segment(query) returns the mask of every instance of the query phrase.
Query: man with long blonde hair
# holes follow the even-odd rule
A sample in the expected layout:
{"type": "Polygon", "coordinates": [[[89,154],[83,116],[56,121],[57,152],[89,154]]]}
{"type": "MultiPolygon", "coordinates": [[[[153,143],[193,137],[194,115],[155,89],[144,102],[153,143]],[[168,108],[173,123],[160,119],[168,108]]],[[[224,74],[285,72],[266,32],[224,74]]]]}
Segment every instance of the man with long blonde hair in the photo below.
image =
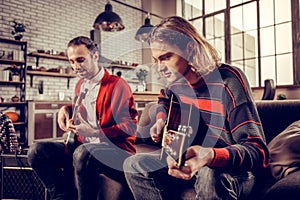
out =
{"type": "MultiPolygon", "coordinates": [[[[195,192],[193,199],[209,200],[224,199],[244,199],[250,196],[257,180],[257,174],[265,170],[269,160],[269,155],[262,127],[247,79],[243,72],[237,68],[230,65],[221,63],[216,49],[203,37],[197,31],[188,21],[180,17],[174,16],[165,19],[153,29],[149,37],[149,42],[153,58],[156,64],[158,72],[166,79],[169,84],[166,89],[162,91],[158,99],[159,108],[157,110],[156,121],[150,130],[151,139],[155,142],[162,142],[163,146],[169,145],[169,141],[162,139],[165,133],[169,131],[164,131],[165,126],[169,125],[169,119],[179,113],[169,113],[172,105],[180,105],[182,114],[184,105],[190,105],[193,115],[188,123],[192,126],[192,133],[187,132],[190,136],[189,144],[184,150],[184,155],[172,156],[172,150],[168,153],[166,159],[154,154],[137,154],[126,159],[124,165],[125,175],[130,188],[136,200],[143,199],[179,199],[181,189],[189,187],[194,188],[195,192]],[[180,156],[183,162],[178,164],[180,156]]],[[[187,118],[181,116],[181,123],[187,118]]],[[[175,129],[169,133],[177,133],[175,129]]],[[[169,150],[163,147],[162,151],[169,150]]]]}

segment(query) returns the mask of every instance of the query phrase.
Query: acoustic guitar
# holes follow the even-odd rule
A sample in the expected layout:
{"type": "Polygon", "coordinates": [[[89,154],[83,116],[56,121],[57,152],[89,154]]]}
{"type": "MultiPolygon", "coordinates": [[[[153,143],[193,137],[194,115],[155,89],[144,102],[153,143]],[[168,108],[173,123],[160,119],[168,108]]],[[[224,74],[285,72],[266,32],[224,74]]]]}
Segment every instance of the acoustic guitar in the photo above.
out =
{"type": "MultiPolygon", "coordinates": [[[[67,133],[67,137],[65,141],[66,147],[68,152],[71,153],[80,145],[82,144],[82,142],[80,136],[72,131],[68,131],[67,133]]],[[[73,110],[72,117],[73,125],[75,121],[78,113],[79,111],[80,106],[82,103],[82,101],[85,97],[88,90],[89,89],[85,89],[85,90],[80,92],[79,96],[78,96],[75,104],[73,110]]]]}
{"type": "Polygon", "coordinates": [[[166,122],[166,124],[163,130],[162,141],[162,149],[160,158],[165,159],[167,155],[171,156],[175,160],[176,160],[179,166],[183,166],[185,162],[185,153],[186,149],[190,146],[193,132],[193,129],[191,125],[192,110],[193,106],[173,101],[173,94],[171,97],[170,105],[166,122]]]}

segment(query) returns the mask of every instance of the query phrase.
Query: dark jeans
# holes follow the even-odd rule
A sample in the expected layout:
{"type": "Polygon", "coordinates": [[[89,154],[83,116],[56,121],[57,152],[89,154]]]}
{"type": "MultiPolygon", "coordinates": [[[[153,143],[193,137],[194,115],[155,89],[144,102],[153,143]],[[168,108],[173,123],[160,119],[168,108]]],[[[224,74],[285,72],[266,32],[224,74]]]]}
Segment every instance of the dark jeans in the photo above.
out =
{"type": "Polygon", "coordinates": [[[197,195],[194,199],[205,200],[229,200],[244,199],[249,196],[254,186],[255,178],[251,172],[238,173],[218,170],[205,167],[201,168],[198,172],[198,174],[188,181],[178,179],[168,175],[168,169],[165,162],[163,162],[159,159],[159,155],[143,154],[137,154],[125,160],[124,167],[125,175],[129,186],[136,200],[145,199],[145,200],[180,199],[181,190],[194,187],[197,195]]]}
{"type": "Polygon", "coordinates": [[[51,199],[56,200],[71,200],[75,199],[86,200],[92,200],[96,199],[99,191],[99,174],[104,174],[110,178],[123,183],[126,183],[123,171],[123,161],[130,155],[125,151],[114,146],[110,146],[103,144],[95,144],[89,143],[83,144],[76,148],[73,155],[65,154],[65,146],[63,143],[53,142],[39,142],[32,145],[28,153],[28,161],[30,165],[40,178],[49,192],[51,199]],[[78,189],[78,198],[77,195],[76,186],[78,189]],[[75,174],[75,180],[74,177],[74,172],[75,174]]]}

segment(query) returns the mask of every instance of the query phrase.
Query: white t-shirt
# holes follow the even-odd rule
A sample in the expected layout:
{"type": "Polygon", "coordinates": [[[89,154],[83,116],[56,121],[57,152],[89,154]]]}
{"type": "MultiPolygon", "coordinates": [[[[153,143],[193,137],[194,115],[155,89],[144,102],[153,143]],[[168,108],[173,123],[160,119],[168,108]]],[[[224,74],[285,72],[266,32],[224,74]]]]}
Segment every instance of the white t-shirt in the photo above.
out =
{"type": "MultiPolygon", "coordinates": [[[[83,98],[82,103],[85,108],[87,112],[87,119],[85,119],[94,129],[98,129],[99,128],[98,123],[96,109],[96,102],[98,94],[100,89],[101,83],[101,81],[104,75],[104,68],[102,67],[100,71],[90,80],[85,79],[82,84],[81,87],[81,91],[83,91],[87,88],[87,92],[84,99],[83,98]]],[[[86,140],[87,142],[91,142],[95,143],[100,141],[98,137],[87,137],[86,140]]]]}

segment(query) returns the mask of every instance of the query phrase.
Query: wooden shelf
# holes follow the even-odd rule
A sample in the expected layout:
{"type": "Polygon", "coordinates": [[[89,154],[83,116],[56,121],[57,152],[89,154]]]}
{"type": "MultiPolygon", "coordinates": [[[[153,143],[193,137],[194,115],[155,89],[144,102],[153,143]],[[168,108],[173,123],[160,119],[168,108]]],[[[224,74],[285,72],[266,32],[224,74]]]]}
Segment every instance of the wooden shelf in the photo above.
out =
{"type": "Polygon", "coordinates": [[[21,81],[0,81],[0,85],[16,85],[25,84],[25,82],[21,81]]]}
{"type": "Polygon", "coordinates": [[[33,82],[33,76],[44,76],[57,77],[66,78],[68,79],[67,84],[67,88],[69,88],[70,78],[75,78],[78,76],[75,74],[67,74],[63,73],[63,74],[56,72],[45,72],[41,71],[27,70],[27,75],[30,75],[30,85],[32,88],[33,82]]]}
{"type": "Polygon", "coordinates": [[[26,63],[23,61],[16,60],[4,59],[0,59],[0,64],[14,64],[19,65],[23,65],[26,63]]]}
{"type": "Polygon", "coordinates": [[[20,45],[24,45],[28,42],[24,41],[16,40],[7,38],[0,37],[0,42],[13,44],[20,45]]]}
{"type": "Polygon", "coordinates": [[[68,61],[68,58],[65,56],[55,55],[43,53],[33,52],[31,53],[29,53],[28,56],[35,57],[51,59],[61,60],[68,61]]]}
{"type": "Polygon", "coordinates": [[[23,102],[2,102],[4,103],[0,103],[0,107],[2,107],[11,106],[9,107],[16,106],[24,105],[27,103],[23,102]]]}
{"type": "Polygon", "coordinates": [[[37,58],[36,59],[36,66],[38,69],[39,65],[39,59],[42,58],[51,59],[64,61],[68,61],[68,58],[65,56],[55,55],[43,53],[33,52],[32,52],[28,54],[28,56],[33,57],[37,58]]]}
{"type": "MultiPolygon", "coordinates": [[[[0,103],[0,107],[7,109],[14,108],[19,114],[19,121],[12,124],[18,127],[16,132],[19,134],[19,144],[23,146],[26,142],[27,132],[27,118],[26,85],[26,69],[27,61],[26,63],[27,57],[27,42],[18,40],[0,37],[0,43],[4,43],[8,44],[5,50],[12,50],[12,54],[11,59],[5,58],[0,58],[0,64],[14,65],[18,66],[19,77],[18,81],[8,81],[0,80],[0,85],[4,85],[6,87],[10,87],[14,86],[20,90],[19,98],[19,102],[13,102],[9,100],[0,103]],[[19,51],[13,46],[18,46],[19,51]]],[[[10,89],[12,88],[7,88],[10,89]]]]}
{"type": "Polygon", "coordinates": [[[16,126],[25,125],[25,122],[14,122],[13,124],[16,126]]]}
{"type": "Polygon", "coordinates": [[[70,78],[74,78],[78,76],[75,74],[57,73],[59,72],[47,72],[39,71],[31,70],[27,70],[27,74],[30,75],[45,76],[60,77],[70,78]]]}
{"type": "Polygon", "coordinates": [[[115,64],[108,64],[102,63],[104,67],[109,68],[113,68],[128,69],[136,69],[136,67],[127,65],[115,64]]]}

